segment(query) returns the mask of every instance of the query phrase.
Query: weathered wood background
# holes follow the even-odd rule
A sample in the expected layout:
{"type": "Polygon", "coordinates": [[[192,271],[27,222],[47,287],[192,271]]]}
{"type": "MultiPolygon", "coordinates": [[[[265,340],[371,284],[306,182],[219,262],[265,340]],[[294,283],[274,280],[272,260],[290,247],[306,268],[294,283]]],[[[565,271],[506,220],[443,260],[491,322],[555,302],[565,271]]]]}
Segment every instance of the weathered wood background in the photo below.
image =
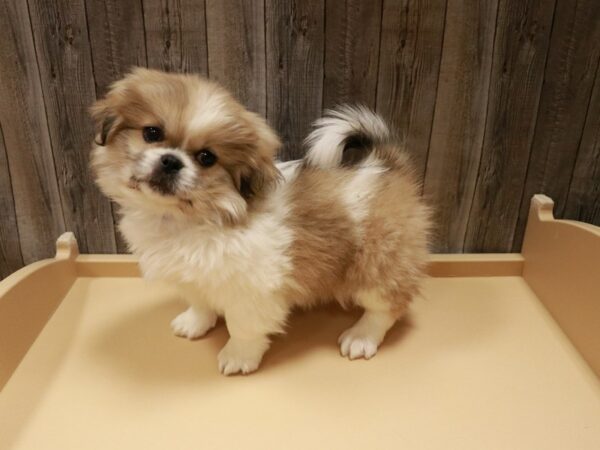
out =
{"type": "Polygon", "coordinates": [[[556,215],[600,224],[600,4],[599,0],[295,0],[5,0],[0,3],[0,207],[0,276],[5,276],[22,265],[52,255],[56,236],[68,229],[76,233],[82,252],[126,251],[115,229],[114,209],[92,184],[86,164],[93,132],[86,108],[106,91],[108,85],[134,65],[204,74],[228,86],[248,107],[266,116],[288,144],[280,156],[287,159],[302,156],[301,142],[311,122],[327,107],[343,101],[361,102],[379,111],[394,124],[424,177],[423,193],[437,209],[436,250],[444,252],[500,252],[520,250],[530,195],[543,191],[556,201],[556,215]]]}

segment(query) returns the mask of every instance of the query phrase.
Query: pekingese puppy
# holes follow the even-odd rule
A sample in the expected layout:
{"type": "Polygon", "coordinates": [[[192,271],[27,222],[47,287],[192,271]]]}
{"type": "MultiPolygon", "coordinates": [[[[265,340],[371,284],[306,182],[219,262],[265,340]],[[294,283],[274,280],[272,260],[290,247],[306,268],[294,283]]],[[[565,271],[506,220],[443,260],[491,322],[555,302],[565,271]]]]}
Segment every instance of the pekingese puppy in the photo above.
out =
{"type": "Polygon", "coordinates": [[[289,312],[296,306],[304,307],[331,300],[365,309],[361,319],[338,338],[342,355],[352,359],[373,357],[389,328],[404,314],[411,299],[419,292],[426,265],[430,213],[419,197],[419,186],[407,158],[380,117],[363,107],[341,106],[317,121],[307,140],[307,154],[303,160],[277,164],[273,159],[282,143],[263,118],[245,109],[222,86],[197,76],[136,69],[112,86],[106,97],[91,107],[98,131],[91,159],[96,181],[103,192],[121,206],[120,229],[139,262],[144,278],[165,280],[176,285],[191,306],[172,321],[174,334],[192,339],[200,337],[214,326],[219,315],[224,317],[230,338],[218,356],[218,366],[223,375],[256,371],[269,344],[270,335],[283,332],[289,312]]]}

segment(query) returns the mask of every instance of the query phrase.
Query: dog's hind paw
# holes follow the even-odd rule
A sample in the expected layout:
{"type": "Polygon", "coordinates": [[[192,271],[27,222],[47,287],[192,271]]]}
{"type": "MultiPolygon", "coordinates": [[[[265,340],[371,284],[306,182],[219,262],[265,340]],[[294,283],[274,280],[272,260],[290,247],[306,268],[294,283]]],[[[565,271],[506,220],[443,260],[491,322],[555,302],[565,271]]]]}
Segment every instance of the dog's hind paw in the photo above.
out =
{"type": "Polygon", "coordinates": [[[377,352],[379,342],[373,337],[352,328],[350,328],[343,333],[338,340],[342,356],[347,357],[352,360],[361,358],[368,359],[372,358],[377,352]]]}

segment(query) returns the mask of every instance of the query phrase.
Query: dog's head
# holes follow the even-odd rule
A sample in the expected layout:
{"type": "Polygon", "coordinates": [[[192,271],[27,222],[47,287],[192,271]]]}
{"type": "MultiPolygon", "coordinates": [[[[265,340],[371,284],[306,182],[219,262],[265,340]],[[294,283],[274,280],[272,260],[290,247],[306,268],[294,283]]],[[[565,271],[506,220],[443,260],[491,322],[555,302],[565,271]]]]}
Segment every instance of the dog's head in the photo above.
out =
{"type": "Polygon", "coordinates": [[[225,90],[217,84],[196,76],[166,73],[138,68],[112,86],[105,98],[96,102],[91,110],[97,126],[97,133],[91,159],[96,181],[104,193],[126,208],[155,211],[161,214],[168,213],[221,224],[233,224],[245,221],[249,207],[269,190],[279,177],[272,158],[281,144],[276,135],[261,117],[245,109],[225,90]]]}

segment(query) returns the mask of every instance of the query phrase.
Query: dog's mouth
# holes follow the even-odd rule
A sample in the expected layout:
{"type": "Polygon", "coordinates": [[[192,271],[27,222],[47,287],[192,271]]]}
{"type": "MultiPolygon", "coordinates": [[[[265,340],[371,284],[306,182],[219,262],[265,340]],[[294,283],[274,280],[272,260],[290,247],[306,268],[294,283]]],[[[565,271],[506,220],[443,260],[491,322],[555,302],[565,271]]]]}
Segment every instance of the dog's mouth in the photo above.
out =
{"type": "Polygon", "coordinates": [[[140,191],[140,183],[143,181],[133,176],[131,177],[130,178],[128,184],[127,182],[127,187],[132,190],[136,191],[140,191]]]}
{"type": "Polygon", "coordinates": [[[178,197],[176,184],[173,180],[158,179],[151,177],[142,179],[132,176],[127,184],[128,188],[134,191],[143,192],[142,186],[146,186],[153,192],[165,197],[178,197]]]}
{"type": "Polygon", "coordinates": [[[170,190],[163,185],[151,179],[143,179],[132,176],[127,184],[128,188],[133,191],[139,192],[143,194],[150,192],[157,194],[162,198],[177,200],[179,208],[183,211],[193,209],[194,204],[192,200],[179,194],[176,189],[170,190]],[[149,189],[142,189],[142,186],[147,186],[149,189]]]}

